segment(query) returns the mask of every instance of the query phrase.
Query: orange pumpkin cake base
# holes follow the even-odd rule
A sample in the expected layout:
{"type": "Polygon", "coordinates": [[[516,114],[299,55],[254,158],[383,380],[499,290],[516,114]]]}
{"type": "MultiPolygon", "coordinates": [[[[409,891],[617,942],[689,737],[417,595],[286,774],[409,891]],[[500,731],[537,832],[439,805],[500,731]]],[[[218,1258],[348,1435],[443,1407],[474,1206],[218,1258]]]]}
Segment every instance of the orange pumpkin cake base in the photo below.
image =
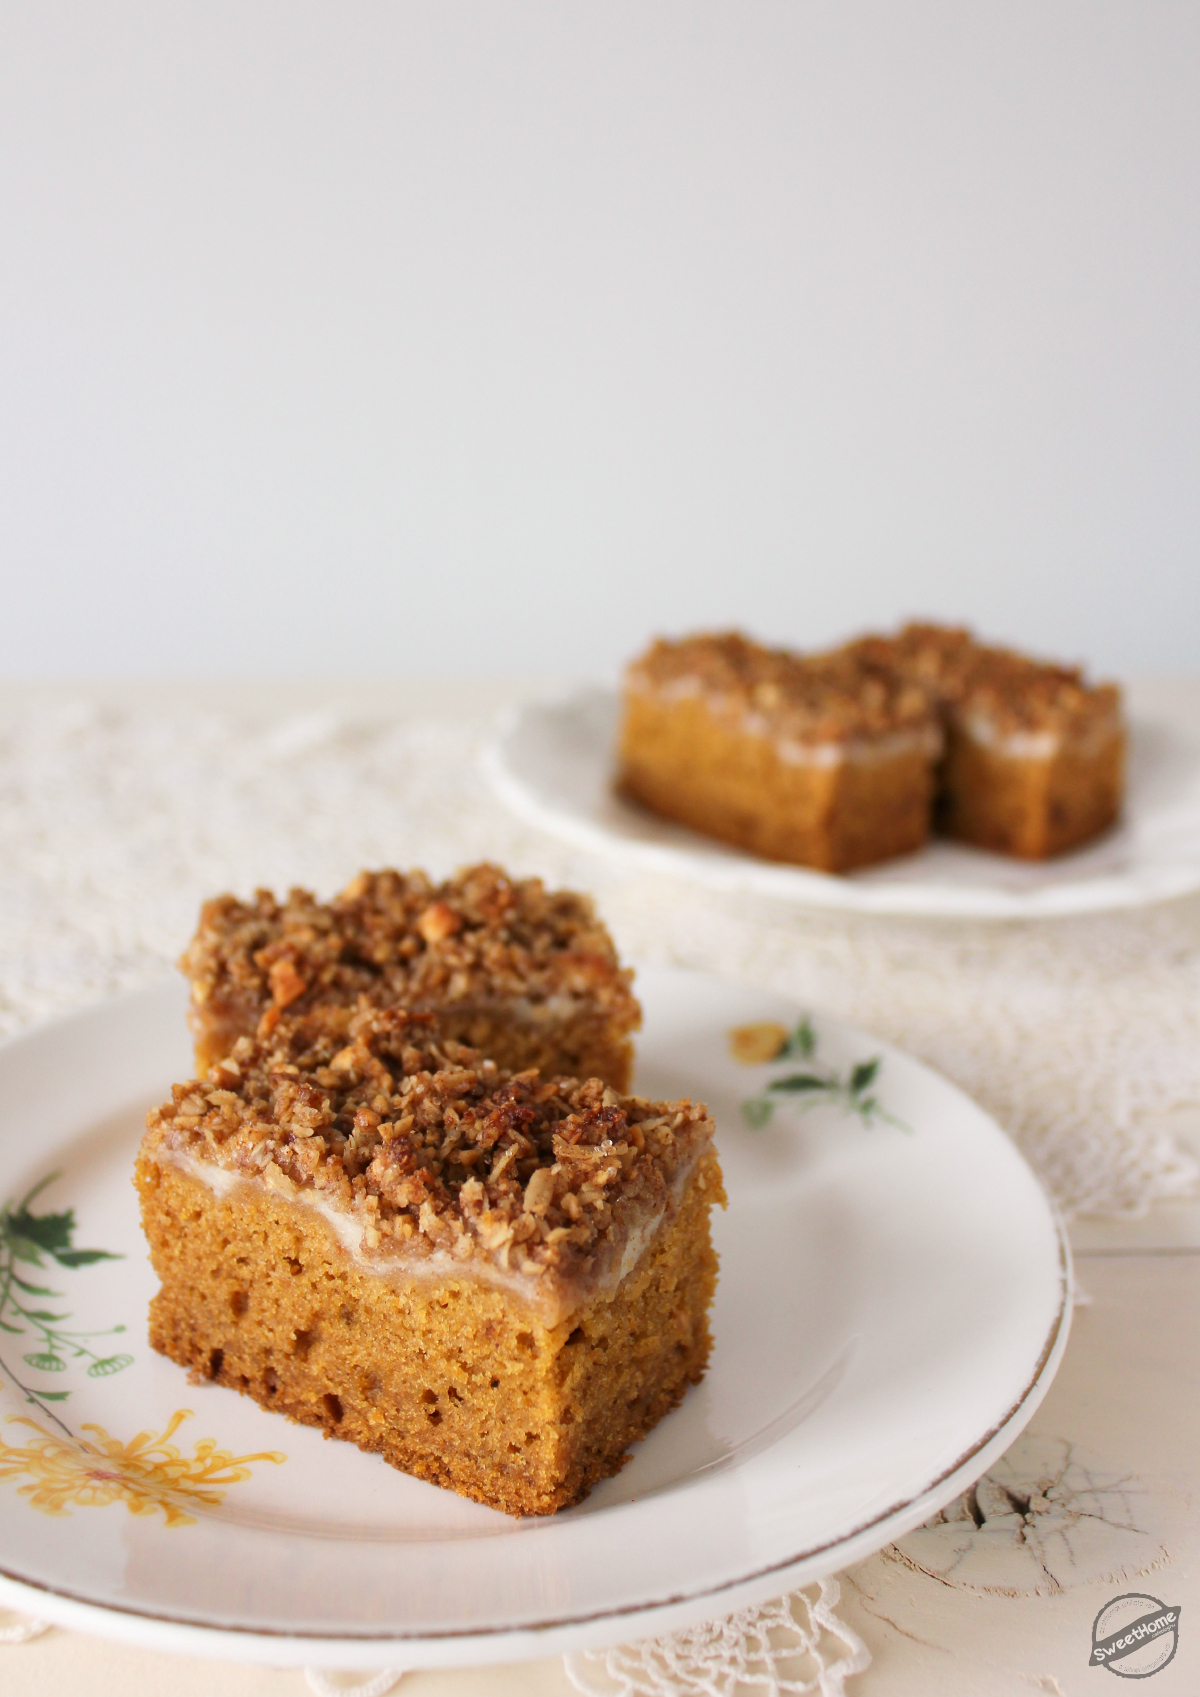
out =
{"type": "Polygon", "coordinates": [[[928,691],[942,715],[947,749],[938,776],[935,822],[942,833],[986,849],[1026,859],[1048,859],[1088,842],[1117,819],[1123,793],[1125,742],[1119,690],[1113,685],[1089,685],[1077,668],[1040,662],[1016,653],[976,642],[967,630],[914,623],[893,638],[867,638],[853,648],[928,691]]]}
{"type": "Polygon", "coordinates": [[[151,1308],[151,1344],[198,1375],[245,1392],[263,1405],[380,1454],[394,1466],[514,1515],[546,1514],[572,1503],[621,1466],[628,1452],[703,1374],[710,1346],[707,1316],[717,1277],[707,1215],[724,1198],[706,1110],[689,1102],[647,1103],[591,1082],[509,1074],[453,1042],[431,1036],[429,1020],[363,1008],[281,1019],[266,1043],[243,1039],[209,1079],[175,1087],[172,1101],[150,1115],[136,1174],[151,1259],[163,1285],[151,1308]]]}
{"type": "Polygon", "coordinates": [[[896,683],[886,671],[837,656],[807,659],[763,649],[734,634],[657,644],[627,673],[619,753],[618,788],[627,796],[669,818],[769,859],[840,872],[917,849],[928,837],[935,757],[942,744],[935,715],[923,692],[896,683]]]}

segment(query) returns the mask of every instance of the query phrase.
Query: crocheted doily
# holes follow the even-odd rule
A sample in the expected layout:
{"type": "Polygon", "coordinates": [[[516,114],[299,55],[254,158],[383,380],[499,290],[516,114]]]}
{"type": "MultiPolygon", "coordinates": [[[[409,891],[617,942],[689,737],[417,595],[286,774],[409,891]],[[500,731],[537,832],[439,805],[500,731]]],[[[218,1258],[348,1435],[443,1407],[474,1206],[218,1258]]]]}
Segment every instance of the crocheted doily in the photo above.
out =
{"type": "Polygon", "coordinates": [[[5,1032],[164,972],[190,933],[201,898],[216,891],[302,883],[331,894],[363,865],[425,865],[437,872],[482,857],[594,890],[626,956],[696,965],[771,987],[855,1021],[927,1059],[981,1101],[1018,1140],[1065,1211],[1130,1212],[1195,1189],[1198,1167],[1163,1122],[1173,1107],[1200,1102],[1200,897],[1124,912],[1038,922],[939,921],[807,911],[713,892],[612,866],[544,838],[504,812],[480,778],[476,754],[490,722],[486,712],[386,721],[330,711],[256,716],[208,712],[169,697],[157,706],[103,707],[86,697],[30,693],[0,704],[0,1027],[5,1032]]]}
{"type": "Polygon", "coordinates": [[[789,1596],[688,1630],[603,1651],[568,1654],[563,1661],[568,1679],[586,1697],[752,1697],[780,1697],[784,1694],[808,1694],[812,1697],[845,1697],[845,1679],[869,1666],[870,1655],[861,1640],[834,1613],[841,1593],[836,1579],[824,1579],[789,1596]]]}
{"type": "MultiPolygon", "coordinates": [[[[696,1628],[608,1650],[567,1655],[562,1661],[568,1681],[586,1697],[785,1697],[785,1693],[813,1697],[845,1697],[845,1679],[869,1666],[871,1656],[859,1637],[834,1613],[841,1594],[837,1580],[827,1579],[784,1598],[696,1628]]],[[[340,1679],[317,1669],[306,1669],[304,1682],[317,1697],[382,1697],[404,1682],[404,1669],[392,1669],[340,1679]]],[[[13,1616],[14,1625],[0,1628],[0,1644],[24,1642],[49,1629],[46,1623],[13,1616]]]]}

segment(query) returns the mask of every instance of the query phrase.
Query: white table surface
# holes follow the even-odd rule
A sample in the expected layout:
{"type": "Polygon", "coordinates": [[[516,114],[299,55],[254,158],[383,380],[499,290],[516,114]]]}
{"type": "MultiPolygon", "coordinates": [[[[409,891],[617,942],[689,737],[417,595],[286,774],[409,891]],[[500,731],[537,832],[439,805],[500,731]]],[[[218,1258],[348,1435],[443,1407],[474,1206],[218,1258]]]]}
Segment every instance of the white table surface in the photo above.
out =
{"type": "MultiPolygon", "coordinates": [[[[1078,1309],[1063,1367],[1030,1428],[1029,1441],[1065,1440],[1109,1471],[1132,1479],[1147,1539],[1161,1546],[1153,1570],[1130,1582],[1104,1572],[1104,1554],[1085,1564],[1082,1576],[1051,1595],[1006,1595],[992,1586],[984,1565],[947,1583],[888,1549],[843,1576],[840,1615],[866,1639],[873,1665],[847,1683],[848,1697],[1023,1697],[1034,1692],[1095,1697],[1106,1688],[1101,1671],[1088,1666],[1092,1622],[1100,1607],[1121,1590],[1142,1589],[1182,1607],[1179,1649],[1173,1662],[1153,1677],[1152,1697],[1200,1692],[1200,1204],[1199,1200],[1160,1204],[1142,1220],[1079,1219],[1069,1229],[1085,1303],[1078,1309]]],[[[162,1655],[101,1638],[56,1630],[21,1645],[0,1645],[0,1691],[7,1697],[132,1697],[219,1692],[225,1697],[274,1697],[308,1690],[302,1673],[162,1655]]],[[[419,1697],[563,1697],[572,1690],[558,1659],[531,1664],[408,1674],[397,1689],[419,1697]]],[[[1179,1135],[1200,1153],[1200,1109],[1178,1117],[1179,1135]]],[[[105,692],[114,701],[136,698],[142,690],[113,686],[105,692]]],[[[278,702],[286,692],[266,689],[255,696],[278,702]]]]}

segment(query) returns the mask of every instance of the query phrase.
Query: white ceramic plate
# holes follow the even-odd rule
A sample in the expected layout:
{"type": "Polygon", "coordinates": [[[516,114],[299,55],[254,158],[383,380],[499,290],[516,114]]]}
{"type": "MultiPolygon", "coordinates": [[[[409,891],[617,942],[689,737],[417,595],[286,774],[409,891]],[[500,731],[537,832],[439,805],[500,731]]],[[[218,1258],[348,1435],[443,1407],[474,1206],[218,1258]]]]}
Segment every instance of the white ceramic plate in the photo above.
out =
{"type": "Polygon", "coordinates": [[[1010,1444],[1044,1394],[1064,1348],[1070,1305],[1066,1247],[1039,1185],[1002,1131],[954,1087],[904,1055],[818,1015],[812,1056],[744,1066],[729,1055],[728,1030],[757,1020],[797,1026],[795,1006],[706,976],[659,969],[638,975],[646,1012],[638,1086],[652,1095],[700,1095],[714,1107],[731,1205],[715,1226],[721,1265],[709,1375],[585,1504],[549,1520],[516,1521],[390,1470],[382,1461],[271,1415],[226,1388],[195,1384],[145,1343],[145,1307],[155,1287],[140,1234],[130,1174],[144,1110],[190,1070],[180,987],[161,985],[49,1026],[0,1049],[0,1196],[14,1206],[54,1172],[1,1243],[0,1604],[147,1644],[280,1664],[437,1666],[538,1656],[638,1637],[727,1613],[859,1558],[930,1515],[973,1480],[1010,1444]],[[799,1074],[830,1079],[830,1090],[768,1091],[769,1083],[799,1074]],[[773,1102],[769,1124],[747,1124],[743,1102],[773,1102]],[[10,1258],[17,1238],[41,1260],[10,1258]],[[122,1257],[78,1263],[80,1249],[122,1257]],[[25,1402],[13,1374],[40,1400],[25,1402]]]}
{"type": "Polygon", "coordinates": [[[663,820],[617,797],[611,789],[618,703],[612,691],[589,687],[559,701],[529,705],[508,713],[484,755],[484,768],[502,800],[527,821],[590,851],[726,889],[830,908],[910,914],[1009,918],[1047,916],[1140,905],[1200,889],[1200,727],[1149,716],[1133,720],[1124,823],[1090,846],[1047,863],[1024,863],[947,841],[935,841],[918,853],[841,877],[760,860],[663,820]]]}

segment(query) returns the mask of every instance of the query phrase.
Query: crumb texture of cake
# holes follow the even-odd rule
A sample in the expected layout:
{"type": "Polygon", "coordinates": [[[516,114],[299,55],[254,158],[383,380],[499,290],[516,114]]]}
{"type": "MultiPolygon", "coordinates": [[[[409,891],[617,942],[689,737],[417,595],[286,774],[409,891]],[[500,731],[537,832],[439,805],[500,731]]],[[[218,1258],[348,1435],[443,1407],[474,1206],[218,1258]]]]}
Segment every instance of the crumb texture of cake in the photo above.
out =
{"type": "Polygon", "coordinates": [[[921,847],[931,829],[995,851],[1033,860],[1060,854],[1093,838],[1118,816],[1123,791],[1125,742],[1119,690],[1111,684],[1090,685],[1079,668],[1053,665],[979,642],[965,629],[913,623],[894,636],[869,635],[823,654],[804,656],[762,647],[735,633],[656,642],[626,673],[617,781],[619,791],[663,815],[763,856],[832,871],[851,870],[921,847]]]}
{"type": "Polygon", "coordinates": [[[150,1114],[136,1172],[146,1234],[162,1288],[151,1305],[151,1344],[197,1374],[248,1393],[261,1403],[381,1455],[398,1468],[513,1514],[547,1514],[584,1496],[703,1374],[710,1346],[707,1314],[717,1279],[708,1210],[725,1199],[704,1107],[623,1096],[601,1082],[510,1073],[438,1032],[434,1019],[363,1003],[282,1016],[265,1038],[243,1038],[207,1078],[174,1087],[171,1101],[150,1114]]]}
{"type": "Polygon", "coordinates": [[[622,969],[609,934],[586,897],[569,891],[548,891],[538,879],[514,880],[496,866],[483,863],[436,884],[422,871],[365,871],[329,903],[296,888],[282,901],[263,889],[248,903],[226,894],[204,903],[198,929],[179,963],[192,987],[190,1016],[199,1071],[204,1072],[230,1052],[235,1042],[289,1011],[299,1014],[327,1002],[355,1006],[363,995],[376,1005],[435,1014],[441,1035],[472,1046],[512,1070],[535,1067],[546,1073],[599,1078],[619,1089],[627,1088],[632,1064],[631,1036],[641,1021],[630,970],[622,969]]]}
{"type": "Polygon", "coordinates": [[[656,643],[626,674],[617,786],[627,796],[666,816],[767,858],[838,872],[919,848],[928,836],[934,761],[942,746],[937,716],[926,691],[899,678],[891,668],[846,652],[804,657],[760,647],[735,633],[656,643]]]}

